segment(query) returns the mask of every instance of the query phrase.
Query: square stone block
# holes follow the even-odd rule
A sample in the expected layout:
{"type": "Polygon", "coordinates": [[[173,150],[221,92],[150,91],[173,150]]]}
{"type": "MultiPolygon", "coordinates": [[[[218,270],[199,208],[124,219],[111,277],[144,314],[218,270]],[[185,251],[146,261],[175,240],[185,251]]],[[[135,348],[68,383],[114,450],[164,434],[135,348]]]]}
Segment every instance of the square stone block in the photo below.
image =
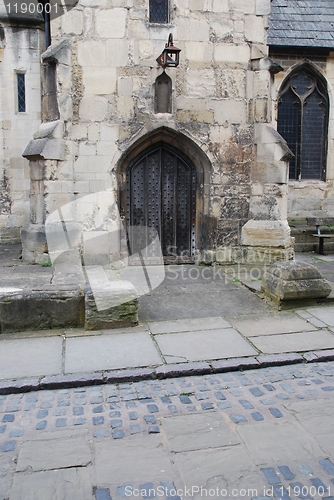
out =
{"type": "Polygon", "coordinates": [[[176,453],[180,452],[211,448],[219,448],[225,446],[240,444],[240,439],[229,426],[223,416],[218,412],[168,417],[162,419],[162,425],[165,430],[170,449],[176,453]]]}
{"type": "Polygon", "coordinates": [[[57,336],[46,338],[32,338],[7,340],[0,340],[0,379],[22,378],[43,375],[52,375],[61,373],[62,365],[62,340],[61,336],[57,336]]]}
{"type": "Polygon", "coordinates": [[[49,432],[45,437],[45,439],[26,441],[22,444],[19,453],[17,467],[17,472],[23,472],[31,469],[33,472],[80,466],[85,466],[90,463],[92,459],[91,455],[90,446],[87,436],[87,432],[65,431],[62,435],[59,431],[53,435],[49,432]]]}
{"type": "Polygon", "coordinates": [[[293,314],[279,313],[272,312],[272,314],[264,317],[257,317],[237,319],[231,318],[230,320],[232,324],[240,333],[246,337],[254,337],[266,335],[272,335],[299,332],[312,331],[314,330],[314,326],[303,319],[293,314]]]}
{"type": "Polygon", "coordinates": [[[64,469],[41,472],[29,474],[15,474],[13,484],[10,496],[10,500],[44,500],[51,498],[50,495],[52,493],[52,498],[58,499],[85,500],[91,500],[92,496],[92,485],[90,479],[90,468],[72,468],[68,469],[64,469]]]}
{"type": "Polygon", "coordinates": [[[315,331],[296,333],[272,335],[252,337],[252,344],[262,352],[266,354],[271,354],[289,352],[302,352],[321,349],[330,349],[334,348],[334,336],[328,331],[323,330],[319,331],[315,331]]]}
{"type": "Polygon", "coordinates": [[[96,371],[156,365],[160,365],[162,361],[156,348],[148,332],[140,332],[136,331],[133,333],[121,333],[100,335],[85,337],[79,337],[67,339],[66,345],[65,364],[65,369],[66,373],[70,373],[92,371],[96,371]]]}
{"type": "Polygon", "coordinates": [[[109,440],[95,443],[95,455],[96,479],[99,486],[138,484],[155,479],[162,481],[168,481],[173,477],[174,473],[171,464],[168,452],[159,436],[151,436],[148,438],[145,436],[139,436],[132,439],[126,439],[110,443],[109,440]]]}
{"type": "Polygon", "coordinates": [[[231,328],[213,330],[185,332],[161,335],[156,335],[155,338],[162,354],[168,363],[191,361],[196,361],[236,357],[251,356],[257,354],[254,348],[235,330],[231,328]]]}

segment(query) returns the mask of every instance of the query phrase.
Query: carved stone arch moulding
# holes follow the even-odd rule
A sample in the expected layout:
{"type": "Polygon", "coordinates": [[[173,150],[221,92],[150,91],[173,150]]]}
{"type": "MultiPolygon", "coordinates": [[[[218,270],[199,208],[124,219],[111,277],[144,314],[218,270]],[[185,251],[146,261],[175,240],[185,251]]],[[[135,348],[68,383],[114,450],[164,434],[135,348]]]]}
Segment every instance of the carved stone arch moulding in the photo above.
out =
{"type": "Polygon", "coordinates": [[[190,260],[194,260],[197,252],[210,247],[209,200],[209,189],[210,175],[212,167],[209,159],[197,144],[181,133],[166,127],[162,127],[152,132],[147,134],[134,143],[119,160],[117,170],[120,214],[125,224],[151,224],[152,214],[148,214],[148,210],[153,210],[150,198],[152,190],[159,190],[159,200],[154,203],[158,212],[153,214],[154,224],[160,229],[164,254],[172,238],[182,254],[186,255],[189,249],[190,260]],[[135,208],[131,199],[140,195],[137,189],[143,189],[145,207],[146,214],[140,214],[140,202],[135,208]],[[182,235],[183,230],[189,232],[191,243],[188,250],[182,235]],[[170,235],[174,223],[174,233],[170,235]]]}

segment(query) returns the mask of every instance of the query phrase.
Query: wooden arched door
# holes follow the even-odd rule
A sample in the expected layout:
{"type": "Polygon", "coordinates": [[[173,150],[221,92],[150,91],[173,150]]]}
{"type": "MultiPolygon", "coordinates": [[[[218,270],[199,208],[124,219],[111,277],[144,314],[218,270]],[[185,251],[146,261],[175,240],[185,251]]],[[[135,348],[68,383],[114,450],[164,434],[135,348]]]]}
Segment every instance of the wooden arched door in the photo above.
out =
{"type": "MultiPolygon", "coordinates": [[[[132,161],[127,170],[126,181],[126,216],[128,228],[152,228],[159,234],[162,251],[165,262],[193,262],[195,253],[196,180],[196,171],[194,165],[182,152],[163,142],[159,142],[144,151],[132,161]]],[[[143,236],[142,247],[146,238],[143,236]]]]}

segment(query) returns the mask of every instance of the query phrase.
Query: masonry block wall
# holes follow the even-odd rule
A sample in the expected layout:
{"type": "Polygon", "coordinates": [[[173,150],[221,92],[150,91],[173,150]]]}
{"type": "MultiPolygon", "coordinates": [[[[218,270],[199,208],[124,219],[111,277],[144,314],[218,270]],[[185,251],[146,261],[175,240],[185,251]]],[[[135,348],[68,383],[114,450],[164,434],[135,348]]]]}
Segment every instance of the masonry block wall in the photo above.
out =
{"type": "MultiPolygon", "coordinates": [[[[57,123],[57,131],[61,130],[64,143],[64,157],[55,152],[38,156],[45,159],[44,206],[46,216],[63,205],[91,193],[111,189],[117,202],[120,197],[120,167],[129,151],[140,143],[142,148],[156,137],[163,140],[175,133],[175,146],[182,148],[182,136],[196,162],[196,148],[205,156],[203,182],[199,189],[205,199],[201,206],[202,220],[211,227],[209,233],[196,244],[201,259],[228,261],[247,258],[250,248],[265,254],[268,248],[273,250],[276,258],[292,258],[292,243],[286,218],[287,153],[274,130],[272,77],[268,67],[266,37],[270,0],[176,0],[170,3],[170,23],[153,25],[149,21],[149,0],[80,0],[75,8],[52,22],[52,45],[43,56],[44,64],[49,60],[57,61],[57,95],[60,118],[57,123]],[[156,113],[154,89],[156,78],[163,72],[156,60],[164,48],[170,32],[181,51],[179,67],[165,70],[172,80],[172,104],[170,113],[156,113]]],[[[49,138],[57,141],[52,132],[49,138]]]]}
{"type": "Polygon", "coordinates": [[[29,193],[30,185],[29,162],[23,158],[22,154],[34,131],[38,128],[41,119],[40,80],[40,55],[43,49],[44,35],[38,26],[9,25],[3,8],[0,12],[0,74],[1,88],[0,111],[1,115],[0,128],[0,243],[20,243],[20,228],[29,223],[29,193]],[[25,111],[19,111],[18,104],[17,74],[23,74],[25,79],[25,111]]]}
{"type": "MultiPolygon", "coordinates": [[[[296,220],[317,216],[322,217],[334,217],[334,95],[333,91],[334,85],[334,51],[327,54],[312,55],[312,52],[306,56],[292,53],[281,53],[277,48],[271,57],[280,64],[285,70],[275,76],[277,91],[279,91],[284,80],[289,74],[293,70],[303,63],[308,62],[313,66],[314,70],[324,77],[327,83],[327,88],[329,96],[329,119],[327,153],[326,180],[311,180],[289,181],[288,212],[289,219],[296,220]]],[[[275,107],[277,114],[277,101],[275,107]]]]}

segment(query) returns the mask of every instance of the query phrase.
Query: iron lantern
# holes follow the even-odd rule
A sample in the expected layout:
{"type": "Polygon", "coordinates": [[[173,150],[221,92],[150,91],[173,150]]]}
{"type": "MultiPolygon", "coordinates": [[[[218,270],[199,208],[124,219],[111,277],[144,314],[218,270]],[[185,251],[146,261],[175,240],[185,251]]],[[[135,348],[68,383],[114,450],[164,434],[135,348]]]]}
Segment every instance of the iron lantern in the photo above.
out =
{"type": "Polygon", "coordinates": [[[168,40],[163,51],[159,57],[156,60],[159,64],[161,66],[165,69],[167,67],[177,67],[179,64],[179,54],[181,50],[173,45],[173,36],[174,35],[170,34],[168,40]]]}

